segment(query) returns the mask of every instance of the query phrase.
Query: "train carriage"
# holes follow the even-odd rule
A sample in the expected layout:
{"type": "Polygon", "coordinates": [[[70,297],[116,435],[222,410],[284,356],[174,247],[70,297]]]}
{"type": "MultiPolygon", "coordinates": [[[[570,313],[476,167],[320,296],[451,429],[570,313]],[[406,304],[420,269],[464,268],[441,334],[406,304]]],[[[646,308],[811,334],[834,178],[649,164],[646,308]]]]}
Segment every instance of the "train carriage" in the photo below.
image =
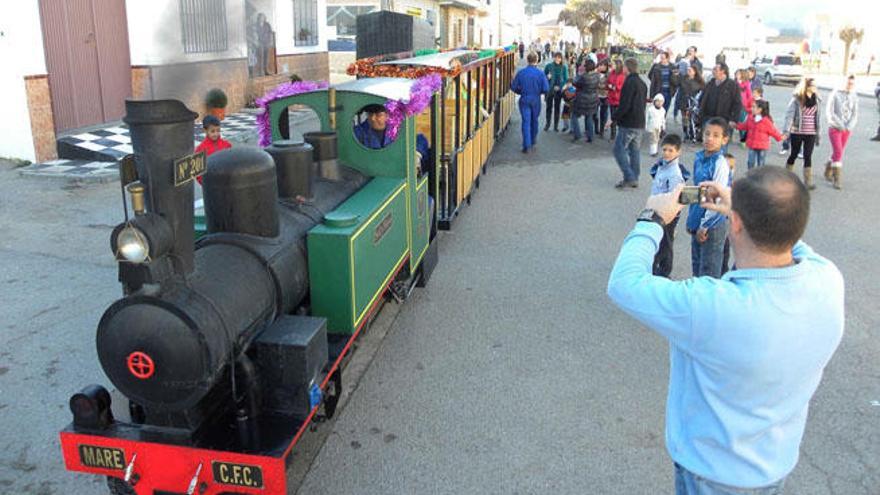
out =
{"type": "Polygon", "coordinates": [[[113,494],[283,494],[287,491],[285,470],[294,447],[316,416],[332,416],[341,388],[342,372],[353,343],[389,294],[402,301],[414,287],[425,284],[437,262],[437,244],[432,235],[431,168],[415,153],[416,123],[413,115],[402,118],[395,140],[381,149],[371,149],[359,143],[352,128],[364,107],[407,101],[421,81],[379,78],[281,97],[267,104],[274,142],[268,148],[238,147],[211,155],[204,174],[205,234],[194,240],[192,179],[204,169],[203,156],[192,155],[192,120],[197,116],[177,101],[128,101],[126,120],[131,129],[135,169],[122,168],[134,215],[115,228],[111,240],[124,293],[101,317],[96,338],[99,360],[115,391],[92,384],[70,398],[73,422],[60,433],[65,465],[70,470],[106,476],[113,494]],[[318,113],[322,130],[306,138],[312,144],[282,140],[281,116],[289,105],[306,105],[318,113]]]}
{"type": "MultiPolygon", "coordinates": [[[[386,68],[375,72],[383,74],[392,66],[398,69],[398,73],[405,77],[410,70],[418,74],[420,70],[435,71],[443,76],[441,94],[442,102],[438,107],[440,114],[439,148],[438,189],[438,221],[441,229],[448,229],[463,204],[470,202],[473,189],[479,186],[479,176],[486,171],[486,164],[495,144],[506,131],[515,99],[510,87],[515,71],[515,52],[510,46],[480,50],[427,51],[412,57],[398,54],[374,61],[372,65],[386,68]]],[[[369,77],[373,72],[368,65],[362,62],[357,76],[369,77]]],[[[416,118],[418,129],[426,129],[425,123],[430,117],[426,115],[416,118]]]]}

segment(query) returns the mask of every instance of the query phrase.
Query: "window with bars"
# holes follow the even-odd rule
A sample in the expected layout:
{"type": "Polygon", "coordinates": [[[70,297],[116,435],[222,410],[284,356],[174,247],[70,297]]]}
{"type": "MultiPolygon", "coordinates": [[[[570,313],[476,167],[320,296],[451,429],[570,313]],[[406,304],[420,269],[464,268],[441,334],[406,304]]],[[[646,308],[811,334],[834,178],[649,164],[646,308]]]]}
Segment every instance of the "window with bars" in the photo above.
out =
{"type": "Polygon", "coordinates": [[[293,0],[294,29],[294,38],[295,46],[316,46],[318,43],[318,18],[317,14],[318,10],[317,0],[293,0]]]}
{"type": "Polygon", "coordinates": [[[179,0],[182,41],[185,53],[201,53],[226,51],[228,47],[228,37],[226,7],[226,0],[179,0]]]}

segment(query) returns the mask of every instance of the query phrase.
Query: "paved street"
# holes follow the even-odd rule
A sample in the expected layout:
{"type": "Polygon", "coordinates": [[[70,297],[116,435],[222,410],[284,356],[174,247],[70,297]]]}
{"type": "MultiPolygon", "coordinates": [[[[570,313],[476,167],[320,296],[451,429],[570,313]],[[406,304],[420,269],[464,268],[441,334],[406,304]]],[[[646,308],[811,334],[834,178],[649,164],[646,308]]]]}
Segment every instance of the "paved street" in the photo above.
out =
{"type": "MultiPolygon", "coordinates": [[[[297,493],[305,494],[475,493],[532,494],[555,493],[626,494],[671,493],[672,467],[662,443],[668,350],[664,341],[614,308],[605,294],[606,280],[620,244],[647,196],[649,159],[643,154],[641,188],[620,192],[611,187],[620,178],[607,141],[571,145],[565,135],[541,132],[536,155],[521,155],[517,119],[491,159],[491,171],[450,232],[441,234],[441,262],[428,288],[416,290],[393,322],[373,361],[340,414],[297,493]]],[[[96,184],[80,187],[41,178],[25,178],[0,162],[0,299],[3,303],[0,338],[0,494],[103,494],[103,479],[65,472],[56,434],[71,418],[66,404],[70,394],[86,383],[107,382],[98,364],[94,344],[95,326],[104,309],[120,294],[108,241],[111,227],[121,220],[119,184],[96,184]]],[[[833,191],[823,180],[813,195],[812,216],[805,240],[840,266],[847,283],[847,324],[844,339],[829,367],[812,407],[800,460],[785,493],[803,495],[874,495],[880,485],[880,346],[876,329],[880,327],[880,270],[874,262],[880,235],[874,228],[876,158],[880,144],[866,141],[877,127],[876,103],[863,97],[859,129],[852,138],[845,167],[844,192],[833,191]]],[[[681,228],[675,247],[675,279],[689,276],[689,240],[681,228]]],[[[779,122],[791,87],[769,87],[772,113],[779,122]]],[[[818,169],[830,151],[826,138],[814,157],[818,169]]],[[[743,174],[746,150],[731,146],[743,174]]],[[[781,165],[776,146],[767,161],[781,165]]],[[[689,166],[695,148],[686,148],[685,159],[689,166]]]]}
{"type": "MultiPolygon", "coordinates": [[[[622,240],[644,202],[649,181],[644,161],[640,190],[621,192],[611,187],[620,178],[607,142],[573,145],[562,135],[541,132],[536,155],[521,156],[517,121],[492,159],[492,167],[476,197],[441,243],[441,263],[427,290],[417,292],[404,308],[314,464],[299,494],[473,493],[529,493],[655,494],[672,492],[672,467],[662,442],[668,353],[665,342],[612,306],[605,293],[607,277],[622,240]]],[[[813,213],[806,241],[838,263],[847,281],[847,332],[814,401],[799,463],[786,494],[875,494],[880,483],[880,407],[871,403],[880,399],[877,329],[880,318],[876,265],[869,260],[880,238],[870,214],[877,202],[870,178],[879,144],[865,141],[876,127],[875,101],[863,98],[861,126],[852,141],[842,194],[822,183],[813,196],[813,213]]],[[[689,239],[682,229],[675,247],[675,278],[689,276],[689,239]]],[[[769,87],[768,94],[779,121],[791,87],[769,87]]],[[[830,149],[826,143],[814,156],[821,165],[830,149]]],[[[744,167],[745,149],[731,147],[744,167]]],[[[769,163],[782,164],[782,157],[773,154],[769,163]]]]}

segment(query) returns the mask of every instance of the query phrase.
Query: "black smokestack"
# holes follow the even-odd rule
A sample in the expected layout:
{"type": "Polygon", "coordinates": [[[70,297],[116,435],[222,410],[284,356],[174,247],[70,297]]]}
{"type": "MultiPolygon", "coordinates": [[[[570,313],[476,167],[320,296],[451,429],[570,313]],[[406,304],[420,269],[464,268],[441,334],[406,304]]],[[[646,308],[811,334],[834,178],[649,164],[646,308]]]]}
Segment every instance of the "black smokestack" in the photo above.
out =
{"type": "Polygon", "coordinates": [[[192,272],[194,265],[194,232],[193,211],[194,191],[192,181],[180,186],[174,184],[174,161],[193,153],[193,122],[199,116],[177,100],[161,100],[141,101],[127,100],[125,122],[129,127],[139,180],[145,184],[148,211],[162,216],[171,226],[175,238],[171,254],[174,268],[184,274],[192,272]]]}

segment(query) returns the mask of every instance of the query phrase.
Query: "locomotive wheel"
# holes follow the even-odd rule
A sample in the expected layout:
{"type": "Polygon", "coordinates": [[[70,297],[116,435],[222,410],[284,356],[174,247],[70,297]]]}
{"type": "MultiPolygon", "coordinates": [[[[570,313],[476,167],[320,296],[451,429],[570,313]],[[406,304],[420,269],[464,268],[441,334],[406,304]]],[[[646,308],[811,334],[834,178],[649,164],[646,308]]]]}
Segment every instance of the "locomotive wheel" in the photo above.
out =
{"type": "Polygon", "coordinates": [[[108,487],[111,495],[136,495],[136,493],[132,486],[130,485],[122,479],[108,476],[107,481],[108,487]]]}

